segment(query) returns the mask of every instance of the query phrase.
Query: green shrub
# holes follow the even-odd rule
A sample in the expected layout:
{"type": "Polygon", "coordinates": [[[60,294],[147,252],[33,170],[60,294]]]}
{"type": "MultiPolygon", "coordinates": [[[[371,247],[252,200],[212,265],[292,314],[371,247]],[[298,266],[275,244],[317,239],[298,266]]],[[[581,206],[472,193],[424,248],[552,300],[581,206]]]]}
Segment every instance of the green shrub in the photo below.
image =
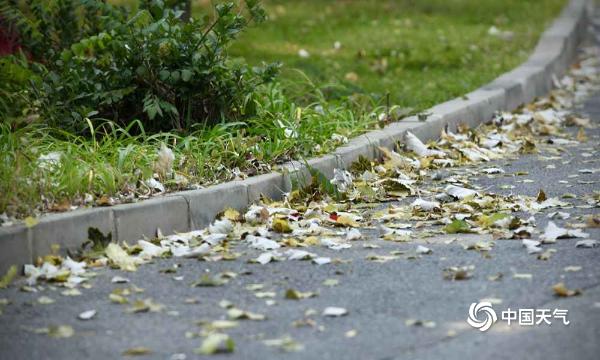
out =
{"type": "Polygon", "coordinates": [[[30,57],[37,62],[50,63],[60,54],[63,49],[67,48],[72,44],[84,38],[98,33],[104,30],[112,28],[118,22],[126,18],[125,8],[115,7],[98,0],[0,0],[0,19],[17,32],[19,43],[30,57]]]}
{"type": "Polygon", "coordinates": [[[3,58],[0,62],[8,83],[0,85],[0,93],[7,99],[6,104],[0,102],[0,115],[3,119],[25,117],[39,109],[40,120],[48,125],[79,133],[89,130],[86,118],[108,120],[124,126],[138,118],[149,133],[172,130],[189,131],[194,124],[209,124],[227,120],[241,120],[253,114],[253,104],[249,100],[256,89],[276,76],[278,65],[272,64],[251,68],[244,61],[228,56],[227,47],[252,21],[261,22],[265,15],[257,0],[245,0],[245,8],[229,3],[216,5],[214,16],[182,21],[181,1],[170,0],[168,6],[161,0],[143,0],[139,11],[129,17],[125,8],[115,7],[98,0],[0,0],[0,18],[16,29],[23,48],[23,54],[3,58]],[[27,81],[22,80],[26,72],[27,81]],[[9,109],[9,104],[17,105],[9,109]]]}
{"type": "Polygon", "coordinates": [[[38,120],[39,104],[35,101],[36,95],[32,93],[32,84],[41,84],[41,78],[35,74],[42,68],[35,63],[30,63],[23,54],[17,54],[8,56],[0,57],[0,118],[2,122],[13,127],[38,120]]]}
{"type": "Polygon", "coordinates": [[[237,120],[249,114],[248,100],[257,87],[273,78],[279,65],[274,64],[251,68],[243,61],[231,59],[227,53],[227,47],[252,20],[261,21],[265,15],[256,0],[247,0],[247,18],[231,3],[216,5],[214,19],[192,19],[186,23],[179,19],[181,13],[165,8],[161,2],[156,1],[130,18],[107,30],[81,40],[62,52],[59,60],[49,68],[43,90],[50,113],[46,114],[50,124],[78,132],[88,127],[84,117],[108,119],[122,125],[128,124],[134,119],[140,119],[147,131],[188,130],[196,123],[210,123],[226,120],[237,120]]]}

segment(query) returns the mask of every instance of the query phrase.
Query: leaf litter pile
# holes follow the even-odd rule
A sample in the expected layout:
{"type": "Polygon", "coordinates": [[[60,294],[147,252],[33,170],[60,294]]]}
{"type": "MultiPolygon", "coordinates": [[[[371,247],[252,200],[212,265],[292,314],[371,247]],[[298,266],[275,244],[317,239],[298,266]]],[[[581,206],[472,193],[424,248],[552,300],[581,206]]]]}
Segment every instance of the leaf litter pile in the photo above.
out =
{"type": "MultiPolygon", "coordinates": [[[[513,159],[522,154],[537,153],[541,160],[560,160],[566,148],[586,142],[585,130],[596,126],[587,119],[568,111],[598,88],[600,77],[597,48],[586,48],[579,63],[562,80],[554,79],[556,88],[551,94],[513,112],[496,114],[491,123],[472,129],[460,126],[456,132],[443,131],[438,141],[425,144],[408,131],[398,152],[381,148],[382,160],[376,161],[361,158],[347,170],[335,169],[332,180],[312,169],[312,183],[286,195],[283,201],[272,201],[265,198],[242,213],[228,208],[207,228],[191,232],[140,240],[134,245],[118,244],[91,228],[89,242],[79,251],[62,258],[57,251],[25,267],[26,283],[21,290],[35,292],[45,289],[38,282],[44,281],[63,288],[62,296],[76,296],[93,285],[94,269],[107,266],[122,270],[124,275],[111,278],[115,285],[128,285],[127,272],[133,272],[152,259],[170,257],[222,261],[235,260],[248,253],[252,255],[249,261],[263,267],[279,261],[303,261],[309,266],[327,266],[331,263],[343,262],[343,252],[361,242],[364,249],[377,249],[372,236],[391,242],[410,242],[444,234],[490,234],[492,239],[469,244],[464,248],[481,252],[485,256],[493,249],[495,241],[515,239],[522,242],[524,250],[541,261],[548,260],[556,250],[549,246],[562,239],[575,239],[573,247],[596,248],[598,241],[590,238],[586,228],[600,227],[600,220],[592,210],[600,206],[600,192],[596,191],[583,197],[584,204],[576,207],[589,211],[589,215],[578,217],[579,222],[570,222],[570,214],[562,210],[575,207],[569,200],[574,196],[550,197],[541,189],[536,196],[496,194],[472,185],[469,180],[476,176],[495,177],[498,182],[506,173],[502,168],[494,166],[474,166],[496,160],[513,159]],[[551,220],[543,230],[537,227],[534,215],[544,211],[551,220]],[[321,255],[324,248],[336,251],[340,257],[333,258],[321,255]],[[577,136],[571,136],[565,127],[578,127],[577,136]]],[[[185,336],[202,338],[196,351],[201,355],[235,351],[235,341],[227,332],[243,321],[268,321],[268,316],[242,309],[225,300],[218,304],[227,314],[223,319],[201,322],[202,331],[185,336]]],[[[126,313],[165,312],[165,306],[143,296],[143,290],[133,285],[114,289],[106,301],[122,306],[126,313]]],[[[317,292],[287,288],[277,293],[261,284],[250,284],[245,288],[270,305],[276,305],[275,297],[296,301],[318,296],[317,292]]],[[[433,250],[419,244],[412,252],[393,251],[388,254],[365,253],[364,260],[380,263],[430,255],[433,250]]],[[[353,315],[348,309],[332,305],[320,310],[309,309],[294,326],[316,326],[315,316],[334,318],[353,315]]],[[[223,286],[239,274],[232,272],[202,275],[190,286],[197,287],[223,286]]],[[[474,265],[448,267],[439,275],[449,281],[464,281],[475,275],[474,265]]],[[[287,351],[299,351],[305,347],[287,335],[280,338],[264,340],[264,345],[287,351]]],[[[32,331],[59,338],[73,337],[74,330],[70,325],[54,325],[32,331]]],[[[558,296],[577,296],[582,291],[568,289],[562,281],[550,289],[558,296]]],[[[94,321],[99,312],[91,308],[73,316],[82,321],[94,321]]],[[[153,350],[143,347],[133,347],[123,351],[123,356],[148,355],[153,350]]],[[[8,287],[16,272],[14,268],[0,281],[0,287],[8,287]]],[[[410,319],[406,324],[433,327],[435,322],[410,319]]],[[[38,304],[49,304],[57,301],[47,296],[39,296],[38,304]]],[[[340,281],[336,279],[327,279],[323,285],[334,288],[340,281]]],[[[532,275],[514,273],[513,279],[529,279],[532,275]]],[[[597,173],[600,168],[581,169],[580,173],[597,173]]],[[[347,338],[356,336],[357,330],[348,330],[347,338]]],[[[0,311],[11,302],[1,299],[0,311]]],[[[593,163],[593,153],[581,153],[593,163]]],[[[571,266],[567,271],[577,271],[581,267],[571,266]]],[[[176,273],[176,268],[163,271],[176,273]]],[[[501,279],[499,274],[490,281],[501,279]]]]}

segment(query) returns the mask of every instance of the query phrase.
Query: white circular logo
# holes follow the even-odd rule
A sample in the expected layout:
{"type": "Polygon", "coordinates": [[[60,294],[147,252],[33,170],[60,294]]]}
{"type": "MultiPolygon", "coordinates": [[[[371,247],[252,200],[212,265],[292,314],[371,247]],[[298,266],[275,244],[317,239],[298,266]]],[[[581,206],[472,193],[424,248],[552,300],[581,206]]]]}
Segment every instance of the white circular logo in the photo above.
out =
{"type": "Polygon", "coordinates": [[[483,332],[488,330],[497,320],[497,316],[490,302],[482,302],[480,303],[473,303],[470,305],[467,323],[473,327],[478,329],[483,332]]]}

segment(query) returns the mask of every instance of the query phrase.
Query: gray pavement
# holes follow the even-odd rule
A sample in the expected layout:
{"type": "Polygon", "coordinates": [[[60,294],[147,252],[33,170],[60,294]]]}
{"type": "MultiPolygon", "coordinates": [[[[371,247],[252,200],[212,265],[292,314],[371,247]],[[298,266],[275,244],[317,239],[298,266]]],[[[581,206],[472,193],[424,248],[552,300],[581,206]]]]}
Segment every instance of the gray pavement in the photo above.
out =
{"type": "MultiPolygon", "coordinates": [[[[246,253],[236,261],[205,262],[189,259],[160,259],[140,267],[137,272],[126,273],[119,270],[99,269],[90,289],[81,289],[81,296],[62,296],[63,289],[43,284],[45,290],[35,293],[19,291],[18,286],[0,291],[0,297],[10,300],[0,316],[0,359],[120,359],[124,350],[144,346],[152,351],[142,358],[154,359],[203,358],[192,351],[201,344],[199,321],[225,319],[226,312],[218,303],[226,298],[239,308],[266,315],[265,321],[241,320],[238,327],[226,331],[237,344],[234,353],[214,355],[229,359],[267,359],[283,357],[297,359],[396,359],[403,358],[436,359],[486,358],[501,359],[599,359],[600,350],[600,248],[575,248],[576,239],[566,239],[543,247],[557,249],[549,260],[544,261],[526,253],[519,240],[498,240],[487,256],[477,251],[465,250],[464,244],[491,239],[486,235],[447,235],[401,243],[381,241],[368,229],[364,234],[371,234],[367,240],[354,242],[352,248],[339,252],[319,248],[318,254],[340,260],[328,265],[318,266],[306,261],[275,262],[264,266],[246,262],[260,253],[240,247],[246,253]],[[502,303],[492,305],[497,313],[507,309],[568,309],[568,327],[556,320],[550,325],[529,326],[509,325],[500,320],[487,333],[470,328],[466,321],[470,304],[485,298],[499,299],[502,303]],[[161,312],[127,313],[128,306],[111,303],[108,296],[116,288],[131,288],[135,285],[144,291],[130,295],[130,299],[150,299],[165,306],[161,312]],[[217,274],[225,271],[235,272],[237,276],[224,285],[215,287],[190,287],[203,274],[217,274]],[[444,280],[443,270],[448,267],[474,265],[473,278],[461,281],[444,280]],[[303,347],[302,351],[290,352],[266,346],[262,340],[285,337],[287,334],[303,347]],[[75,331],[74,337],[57,339],[34,330],[53,325],[71,325],[75,331]],[[563,280],[568,287],[582,289],[583,295],[559,299],[550,287],[563,280]],[[276,304],[270,305],[245,288],[250,284],[264,284],[262,291],[274,291],[276,304]],[[319,292],[317,297],[299,300],[284,299],[284,292],[289,289],[319,292]],[[368,254],[389,255],[391,251],[407,251],[397,259],[382,263],[365,260],[368,254]],[[350,313],[340,318],[324,318],[320,313],[328,306],[345,307],[350,313]],[[410,255],[418,244],[426,244],[434,253],[414,258],[410,255]],[[77,320],[77,314],[90,309],[98,310],[97,317],[87,321],[77,320]],[[129,284],[113,284],[110,279],[116,275],[129,277],[129,284]],[[56,300],[51,304],[38,304],[41,295],[56,300]],[[531,279],[515,279],[514,273],[531,273],[531,279]],[[339,286],[327,286],[322,283],[328,279],[338,279],[339,286]],[[428,326],[408,325],[411,319],[419,320],[428,326]],[[573,272],[564,271],[567,266],[580,266],[581,270],[573,272]],[[362,244],[376,244],[380,248],[366,249],[362,244]],[[178,265],[176,273],[164,272],[178,265]],[[356,335],[350,338],[347,333],[353,329],[356,335]],[[494,282],[488,278],[504,275],[494,282]]],[[[559,197],[566,193],[575,193],[574,208],[563,210],[571,214],[570,220],[553,220],[559,225],[581,221],[580,216],[599,213],[597,208],[576,207],[584,204],[582,197],[599,190],[600,173],[584,174],[577,171],[586,168],[597,169],[600,164],[600,129],[587,130],[588,142],[565,148],[559,160],[541,161],[537,154],[479,165],[485,167],[501,166],[507,173],[503,175],[471,177],[471,182],[489,192],[535,196],[541,188],[550,197],[559,197]],[[512,176],[521,171],[528,175],[512,176]]],[[[590,98],[581,111],[589,114],[595,123],[600,123],[600,98],[600,94],[590,98]]],[[[556,209],[547,209],[535,215],[539,230],[549,221],[546,215],[556,209]]],[[[600,228],[586,228],[592,239],[600,239],[600,228]]],[[[448,170],[454,174],[462,174],[476,168],[472,166],[448,170]]]]}

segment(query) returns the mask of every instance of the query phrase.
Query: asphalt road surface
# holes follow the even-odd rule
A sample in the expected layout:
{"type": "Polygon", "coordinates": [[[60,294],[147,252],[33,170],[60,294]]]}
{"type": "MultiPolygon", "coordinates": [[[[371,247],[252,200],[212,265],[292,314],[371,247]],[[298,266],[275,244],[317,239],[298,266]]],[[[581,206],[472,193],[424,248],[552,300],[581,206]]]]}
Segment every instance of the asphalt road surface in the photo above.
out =
{"type": "MultiPolygon", "coordinates": [[[[0,359],[120,359],[128,348],[143,347],[151,351],[140,358],[157,359],[188,359],[201,358],[193,352],[201,343],[199,321],[224,319],[226,312],[219,304],[224,298],[242,309],[266,315],[265,321],[241,320],[239,326],[226,331],[236,343],[234,353],[213,355],[229,359],[267,359],[285,357],[296,359],[451,359],[478,358],[509,359],[598,359],[600,352],[600,248],[575,248],[576,239],[565,239],[543,247],[557,250],[547,261],[525,252],[520,240],[498,240],[486,257],[479,251],[466,250],[464,245],[491,238],[483,235],[448,235],[402,243],[383,241],[366,229],[369,239],[355,242],[352,248],[340,252],[319,248],[319,254],[341,260],[320,267],[307,261],[283,261],[263,266],[246,262],[260,252],[244,249],[246,255],[235,261],[204,262],[195,260],[167,259],[155,260],[131,273],[108,269],[99,269],[90,289],[83,289],[81,296],[64,296],[59,293],[65,289],[45,286],[45,290],[37,293],[24,292],[15,287],[0,291],[0,297],[10,300],[0,316],[0,359]],[[554,317],[551,325],[508,325],[501,314],[508,309],[567,310],[569,325],[554,317]],[[149,299],[166,307],[158,312],[128,313],[128,306],[111,303],[108,296],[116,288],[131,288],[135,285],[144,291],[130,298],[149,299]],[[473,328],[466,322],[470,304],[491,297],[499,320],[485,333],[473,328]],[[222,287],[190,287],[203,273],[216,274],[226,270],[239,274],[222,287]],[[442,276],[445,267],[474,265],[472,279],[450,282],[442,276]],[[71,338],[56,339],[35,330],[53,325],[71,325],[75,332],[71,338]],[[303,350],[289,351],[265,345],[264,339],[279,339],[288,334],[303,350]],[[562,280],[570,289],[582,289],[582,295],[565,298],[555,296],[552,286],[562,280]],[[284,294],[288,288],[319,293],[316,297],[298,300],[285,299],[284,294]],[[397,259],[382,263],[365,260],[368,254],[388,255],[393,251],[407,251],[397,259]],[[322,317],[321,312],[328,306],[346,307],[348,314],[340,317],[322,317]],[[258,298],[246,287],[251,284],[263,284],[262,292],[275,291],[275,298],[258,298]],[[420,244],[426,245],[434,253],[415,257],[408,256],[420,244]],[[89,321],[77,320],[77,314],[90,309],[97,309],[97,315],[89,321]],[[114,275],[125,276],[131,281],[125,284],[112,284],[114,275]],[[41,305],[37,300],[42,296],[53,298],[55,303],[41,305]],[[179,264],[176,273],[163,271],[179,264]],[[364,248],[362,244],[377,244],[379,248],[364,248]],[[566,271],[565,267],[582,267],[577,271],[566,271]],[[530,274],[531,278],[520,278],[513,274],[530,274]],[[340,282],[333,287],[331,279],[340,282]]],[[[600,129],[587,130],[588,141],[575,146],[566,146],[559,159],[542,161],[538,154],[483,164],[478,167],[501,166],[507,173],[493,176],[472,175],[471,183],[489,192],[535,196],[541,188],[550,197],[560,197],[566,193],[574,194],[573,208],[562,210],[572,215],[568,220],[553,220],[559,225],[581,221],[580,216],[598,213],[598,208],[576,207],[585,204],[582,197],[599,190],[600,172],[580,173],[580,169],[598,169],[600,165],[600,129]]],[[[600,123],[600,98],[600,93],[590,99],[580,111],[589,114],[595,124],[600,123]]],[[[548,221],[547,214],[556,210],[548,209],[535,214],[538,228],[543,229],[548,221]]],[[[454,175],[472,171],[477,165],[447,170],[454,175]]],[[[600,228],[585,228],[591,239],[600,239],[600,228]]]]}

